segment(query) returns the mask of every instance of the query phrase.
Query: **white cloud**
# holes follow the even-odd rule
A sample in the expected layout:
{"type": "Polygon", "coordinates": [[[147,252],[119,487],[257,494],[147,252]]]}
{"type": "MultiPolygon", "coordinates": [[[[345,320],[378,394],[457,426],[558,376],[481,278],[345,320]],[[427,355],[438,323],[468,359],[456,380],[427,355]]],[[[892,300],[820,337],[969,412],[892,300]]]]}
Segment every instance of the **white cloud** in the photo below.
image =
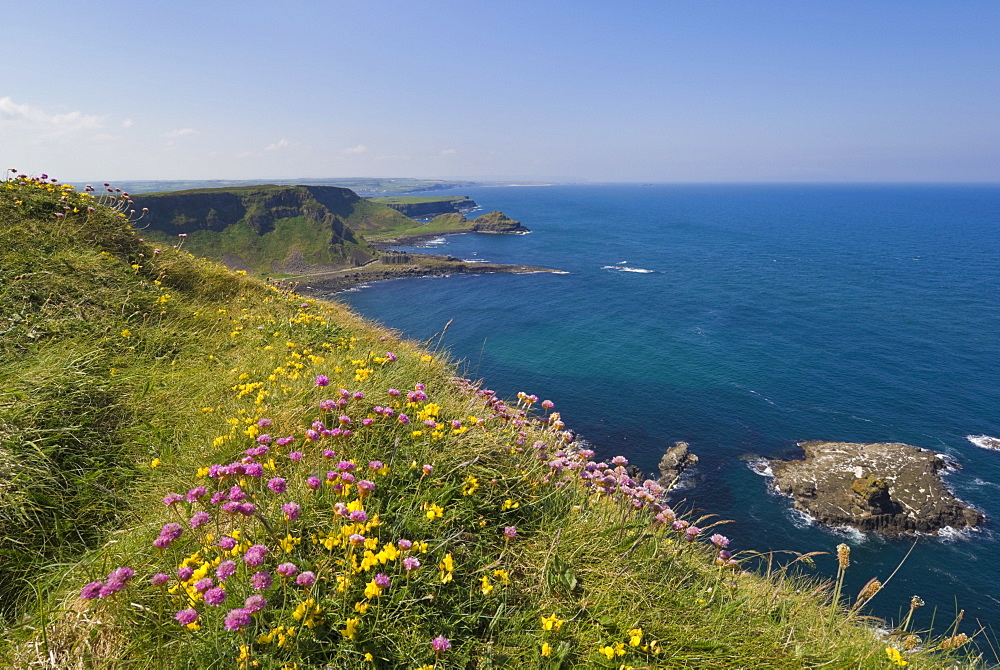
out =
{"type": "Polygon", "coordinates": [[[341,153],[350,155],[353,154],[355,155],[364,153],[367,151],[367,147],[362,144],[358,144],[357,146],[343,149],[341,153]]]}
{"type": "Polygon", "coordinates": [[[265,151],[272,151],[287,148],[292,145],[285,139],[283,137],[280,141],[271,144],[265,147],[265,151]]]}
{"type": "Polygon", "coordinates": [[[162,134],[161,137],[165,138],[172,139],[195,134],[199,134],[198,131],[191,128],[183,128],[179,129],[176,129],[162,134]]]}
{"type": "Polygon", "coordinates": [[[125,119],[122,123],[122,127],[127,128],[131,128],[134,124],[134,123],[132,119],[128,118],[129,119],[125,119]]]}
{"type": "Polygon", "coordinates": [[[456,154],[456,150],[454,149],[447,149],[440,152],[442,156],[452,155],[456,154]]]}
{"type": "Polygon", "coordinates": [[[51,114],[27,104],[17,104],[9,96],[0,98],[0,123],[10,123],[25,126],[38,132],[40,138],[53,138],[81,130],[102,128],[105,116],[85,114],[81,110],[58,114],[51,114]]]}

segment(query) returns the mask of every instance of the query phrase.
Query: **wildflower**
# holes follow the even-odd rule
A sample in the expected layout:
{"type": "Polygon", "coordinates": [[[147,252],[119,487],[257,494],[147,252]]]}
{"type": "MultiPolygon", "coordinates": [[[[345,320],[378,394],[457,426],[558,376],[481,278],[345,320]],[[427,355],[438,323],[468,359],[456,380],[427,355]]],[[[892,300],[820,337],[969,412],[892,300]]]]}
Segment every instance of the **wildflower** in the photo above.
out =
{"type": "Polygon", "coordinates": [[[516,536],[517,532],[516,526],[505,526],[503,533],[507,539],[512,539],[516,536]]]}
{"type": "Polygon", "coordinates": [[[217,587],[205,592],[204,599],[207,604],[214,607],[220,606],[228,594],[221,588],[217,587]]]}
{"type": "Polygon", "coordinates": [[[402,563],[407,573],[411,572],[416,569],[420,567],[420,561],[415,557],[410,556],[403,559],[402,563]]]}
{"type": "Polygon", "coordinates": [[[443,517],[443,508],[437,504],[425,502],[422,507],[426,512],[425,514],[429,521],[438,518],[443,517]]]}
{"type": "Polygon", "coordinates": [[[315,381],[315,385],[321,387],[328,386],[330,381],[328,377],[324,375],[317,375],[315,381]]]}
{"type": "Polygon", "coordinates": [[[171,493],[163,498],[163,504],[168,507],[169,507],[176,503],[184,500],[184,497],[179,494],[175,493],[171,493]]]}
{"type": "Polygon", "coordinates": [[[267,602],[263,595],[258,594],[254,594],[245,599],[244,607],[248,613],[253,614],[267,606],[267,602]]]}
{"type": "Polygon", "coordinates": [[[480,579],[481,583],[481,591],[483,595],[489,595],[495,587],[491,583],[487,575],[483,575],[480,579]]]}
{"type": "Polygon", "coordinates": [[[161,459],[157,457],[152,460],[150,464],[150,468],[155,468],[159,466],[161,463],[161,459]]]}
{"type": "Polygon", "coordinates": [[[232,537],[225,536],[219,539],[219,542],[216,544],[221,548],[228,551],[233,549],[237,544],[237,540],[232,537]]]}
{"type": "Polygon", "coordinates": [[[308,587],[314,584],[316,579],[315,573],[311,571],[305,571],[300,573],[296,579],[296,584],[302,587],[308,587]]]}
{"type": "Polygon", "coordinates": [[[431,642],[432,649],[438,654],[446,650],[451,648],[450,640],[442,635],[438,635],[431,642]]]}
{"type": "Polygon", "coordinates": [[[350,520],[357,523],[364,523],[368,518],[367,513],[362,510],[357,510],[350,512],[349,517],[350,520]]]}
{"type": "Polygon", "coordinates": [[[565,621],[559,619],[553,614],[547,617],[541,617],[542,630],[553,630],[557,631],[561,629],[561,627],[565,621]]]}
{"type": "Polygon", "coordinates": [[[294,576],[298,572],[298,568],[293,563],[289,562],[285,562],[277,566],[276,571],[277,572],[284,577],[288,578],[294,576]]]}
{"type": "Polygon", "coordinates": [[[253,588],[260,591],[266,590],[270,588],[272,584],[272,579],[269,571],[259,571],[252,576],[251,580],[253,588]]]}
{"type": "Polygon", "coordinates": [[[462,495],[472,495],[479,487],[478,479],[472,475],[468,475],[465,480],[462,489],[462,495]]]}
{"type": "Polygon", "coordinates": [[[238,608],[229,611],[225,617],[224,626],[226,630],[233,631],[239,631],[244,627],[250,624],[251,620],[250,614],[246,609],[238,608]]]}
{"type": "Polygon", "coordinates": [[[100,597],[101,590],[104,585],[102,581],[95,581],[85,585],[81,591],[81,597],[90,600],[95,599],[100,597]]]}
{"type": "Polygon", "coordinates": [[[175,540],[180,537],[183,532],[183,528],[177,522],[172,522],[164,525],[161,530],[159,537],[152,544],[158,548],[165,549],[175,540]]]}
{"type": "Polygon", "coordinates": [[[898,666],[903,666],[908,665],[908,662],[903,659],[900,651],[890,646],[885,649],[887,657],[890,661],[898,666]]]}
{"type": "Polygon", "coordinates": [[[695,526],[690,526],[685,529],[685,538],[689,541],[693,541],[701,531],[701,529],[695,526]]]}
{"type": "Polygon", "coordinates": [[[206,577],[197,581],[194,586],[195,590],[200,593],[204,593],[213,587],[214,583],[212,579],[208,577],[206,577]]]}
{"type": "Polygon", "coordinates": [[[286,480],[280,477],[276,477],[269,480],[266,486],[275,493],[280,494],[285,493],[287,486],[286,480]]]}
{"type": "Polygon", "coordinates": [[[453,581],[454,562],[451,553],[448,553],[439,564],[439,575],[442,583],[447,583],[453,581]]]}
{"type": "Polygon", "coordinates": [[[186,501],[192,503],[197,501],[205,495],[207,494],[206,488],[202,486],[198,486],[193,488],[188,491],[185,497],[186,501]]]}
{"type": "Polygon", "coordinates": [[[208,512],[203,511],[199,511],[194,514],[191,518],[189,523],[192,529],[196,528],[209,522],[211,518],[208,512]]]}
{"type": "Polygon", "coordinates": [[[352,546],[359,546],[365,543],[366,538],[359,534],[355,533],[348,536],[348,540],[352,546]]]}
{"type": "Polygon", "coordinates": [[[642,628],[636,628],[628,631],[629,641],[629,646],[637,647],[641,644],[641,640],[643,633],[642,628]]]}
{"type": "Polygon", "coordinates": [[[151,585],[158,587],[162,586],[169,581],[169,576],[164,573],[157,573],[151,577],[150,581],[151,585]]]}
{"type": "Polygon", "coordinates": [[[174,618],[183,626],[189,626],[196,622],[199,617],[198,612],[192,608],[187,608],[176,613],[174,618]]]}
{"type": "Polygon", "coordinates": [[[412,548],[413,544],[411,540],[405,539],[400,539],[397,543],[397,545],[400,550],[406,551],[412,548]]]}
{"type": "Polygon", "coordinates": [[[347,618],[345,628],[340,632],[348,639],[354,639],[356,635],[360,622],[360,618],[347,618]]]}
{"type": "Polygon", "coordinates": [[[714,545],[720,549],[727,549],[730,541],[729,538],[717,533],[711,536],[710,540],[714,545]]]}
{"type": "Polygon", "coordinates": [[[615,651],[613,647],[609,646],[603,646],[598,649],[599,653],[605,656],[609,660],[613,659],[615,655],[615,651]]]}
{"type": "Polygon", "coordinates": [[[264,561],[266,556],[269,552],[267,546],[256,544],[248,548],[243,558],[244,562],[253,567],[259,567],[264,561]]]}
{"type": "Polygon", "coordinates": [[[288,457],[292,460],[299,463],[304,456],[303,452],[296,451],[288,453],[288,457]]]}
{"type": "Polygon", "coordinates": [[[301,510],[300,505],[294,502],[289,502],[282,506],[282,510],[289,521],[294,521],[299,518],[301,510]]]}
{"type": "Polygon", "coordinates": [[[194,568],[187,565],[185,565],[178,569],[176,573],[179,580],[183,582],[190,580],[194,572],[194,568]]]}

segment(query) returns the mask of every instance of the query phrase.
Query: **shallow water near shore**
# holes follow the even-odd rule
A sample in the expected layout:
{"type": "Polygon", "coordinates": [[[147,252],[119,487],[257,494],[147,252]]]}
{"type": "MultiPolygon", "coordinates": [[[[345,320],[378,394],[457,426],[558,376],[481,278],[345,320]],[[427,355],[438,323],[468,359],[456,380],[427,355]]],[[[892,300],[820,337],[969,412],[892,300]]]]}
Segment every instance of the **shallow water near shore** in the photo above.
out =
{"type": "MultiPolygon", "coordinates": [[[[555,267],[569,274],[479,275],[392,280],[337,295],[359,312],[423,341],[434,337],[452,320],[441,344],[464,362],[465,374],[508,396],[522,390],[553,400],[569,426],[607,457],[620,453],[651,473],[666,446],[683,439],[701,459],[681,504],[734,521],[723,529],[737,550],[833,551],[839,541],[854,546],[845,593],[855,594],[871,576],[886,580],[915,539],[893,540],[821,528],[791,509],[790,500],[770,492],[769,480],[750,466],[761,458],[795,457],[799,440],[902,442],[947,453],[962,466],[945,477],[953,492],[990,516],[984,530],[918,538],[914,552],[869,609],[873,614],[898,620],[915,593],[928,603],[913,619],[922,627],[946,628],[958,608],[966,610],[964,630],[975,631],[977,622],[1000,630],[1000,533],[1000,451],[979,446],[967,437],[1000,437],[1000,187],[924,185],[585,185],[461,189],[487,211],[500,209],[533,230],[524,236],[462,234],[439,239],[426,250],[466,259],[555,267]]],[[[816,574],[834,574],[835,557],[819,556],[816,574]]]]}

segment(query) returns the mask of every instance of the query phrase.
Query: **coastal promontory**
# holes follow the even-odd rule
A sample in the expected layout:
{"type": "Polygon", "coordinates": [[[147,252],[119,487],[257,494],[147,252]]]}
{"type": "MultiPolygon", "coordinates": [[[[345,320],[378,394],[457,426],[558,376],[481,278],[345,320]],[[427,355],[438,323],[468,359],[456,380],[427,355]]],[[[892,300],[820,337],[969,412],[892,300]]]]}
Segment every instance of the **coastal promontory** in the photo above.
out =
{"type": "Polygon", "coordinates": [[[815,518],[818,522],[832,526],[850,526],[863,531],[873,531],[889,535],[918,532],[934,532],[946,527],[961,529],[978,526],[984,521],[984,515],[956,498],[943,483],[940,474],[949,464],[937,452],[901,443],[854,443],[819,441],[798,443],[805,453],[804,460],[770,461],[777,490],[793,497],[795,507],[815,518]]]}

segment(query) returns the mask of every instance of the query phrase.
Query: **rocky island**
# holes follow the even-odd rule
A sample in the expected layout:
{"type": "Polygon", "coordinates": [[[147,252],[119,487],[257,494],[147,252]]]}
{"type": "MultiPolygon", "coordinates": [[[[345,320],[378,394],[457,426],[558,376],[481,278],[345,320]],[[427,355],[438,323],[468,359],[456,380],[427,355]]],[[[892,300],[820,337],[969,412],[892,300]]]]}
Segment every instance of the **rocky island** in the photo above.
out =
{"type": "Polygon", "coordinates": [[[889,535],[918,532],[934,532],[946,527],[961,529],[980,525],[985,519],[984,515],[961,502],[943,484],[939,473],[949,465],[937,452],[899,443],[855,443],[810,441],[798,443],[805,453],[805,460],[770,461],[776,490],[793,497],[795,507],[824,524],[832,526],[850,526],[863,531],[874,531],[889,535]]]}

